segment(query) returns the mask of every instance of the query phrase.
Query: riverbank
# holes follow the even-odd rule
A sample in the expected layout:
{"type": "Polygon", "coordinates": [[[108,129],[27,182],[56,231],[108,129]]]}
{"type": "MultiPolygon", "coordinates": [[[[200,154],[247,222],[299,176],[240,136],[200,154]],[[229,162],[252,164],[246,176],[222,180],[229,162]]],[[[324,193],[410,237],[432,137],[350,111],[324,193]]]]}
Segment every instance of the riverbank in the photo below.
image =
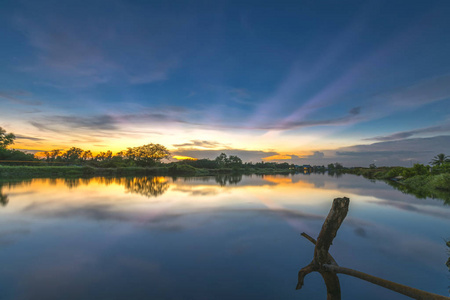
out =
{"type": "Polygon", "coordinates": [[[425,197],[443,199],[446,204],[450,204],[450,173],[434,173],[426,169],[394,167],[383,167],[381,168],[356,168],[343,170],[343,173],[358,175],[370,179],[383,180],[390,185],[399,190],[406,193],[413,194],[419,198],[427,198],[425,197]]]}
{"type": "Polygon", "coordinates": [[[205,169],[195,168],[188,165],[182,165],[175,167],[157,166],[159,167],[129,167],[107,168],[99,168],[88,166],[0,166],[0,179],[28,178],[47,178],[70,177],[112,176],[154,176],[158,175],[183,176],[203,176],[223,174],[263,174],[267,175],[278,174],[286,174],[293,173],[291,170],[263,168],[258,169],[248,168],[231,168],[205,169]]]}

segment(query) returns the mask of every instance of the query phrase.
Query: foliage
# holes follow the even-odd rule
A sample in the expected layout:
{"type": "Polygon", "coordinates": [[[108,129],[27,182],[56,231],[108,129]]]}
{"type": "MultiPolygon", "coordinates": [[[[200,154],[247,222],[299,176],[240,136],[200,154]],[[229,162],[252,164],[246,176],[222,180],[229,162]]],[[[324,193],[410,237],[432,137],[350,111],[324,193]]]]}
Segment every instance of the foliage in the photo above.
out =
{"type": "Polygon", "coordinates": [[[228,163],[228,159],[226,154],[225,153],[221,153],[218,157],[216,157],[215,161],[218,167],[226,167],[227,163],[228,163]]]}
{"type": "Polygon", "coordinates": [[[430,163],[431,164],[435,166],[439,166],[447,162],[450,162],[450,157],[449,157],[443,153],[440,153],[434,157],[430,163]]]}
{"type": "Polygon", "coordinates": [[[191,166],[196,168],[211,169],[216,169],[218,166],[215,160],[203,159],[200,159],[196,160],[185,160],[184,163],[191,166]]]}
{"type": "Polygon", "coordinates": [[[15,136],[13,133],[6,133],[6,132],[1,126],[0,129],[0,149],[6,149],[10,144],[11,146],[14,142],[15,136]]]}
{"type": "Polygon", "coordinates": [[[163,167],[146,168],[140,167],[110,168],[99,168],[87,166],[0,166],[0,178],[36,178],[43,177],[47,178],[66,177],[104,176],[135,176],[137,175],[141,176],[154,175],[164,175],[168,174],[167,168],[163,167]]]}
{"type": "Polygon", "coordinates": [[[17,161],[21,161],[28,162],[37,161],[37,159],[35,159],[33,154],[26,153],[18,150],[12,150],[1,148],[0,149],[0,160],[3,160],[12,161],[13,164],[19,162],[17,161]]]}
{"type": "Polygon", "coordinates": [[[151,143],[151,144],[144,145],[139,147],[127,148],[126,155],[130,161],[131,160],[135,161],[137,165],[142,166],[149,166],[156,165],[154,164],[162,159],[169,157],[170,153],[167,148],[159,144],[155,144],[151,143]]]}
{"type": "Polygon", "coordinates": [[[192,166],[185,164],[181,164],[173,163],[169,168],[169,174],[173,174],[174,175],[179,174],[183,175],[192,174],[196,174],[198,171],[198,169],[192,166]]]}
{"type": "Polygon", "coordinates": [[[83,152],[85,152],[81,149],[76,147],[71,147],[70,149],[66,151],[63,155],[65,161],[68,162],[74,163],[79,161],[83,152]]]}
{"type": "Polygon", "coordinates": [[[450,162],[444,162],[444,163],[438,166],[434,166],[431,170],[432,175],[433,174],[437,174],[450,173],[450,162]]]}
{"type": "Polygon", "coordinates": [[[344,169],[343,165],[337,162],[333,164],[328,164],[328,170],[331,171],[339,170],[339,171],[344,169]]]}

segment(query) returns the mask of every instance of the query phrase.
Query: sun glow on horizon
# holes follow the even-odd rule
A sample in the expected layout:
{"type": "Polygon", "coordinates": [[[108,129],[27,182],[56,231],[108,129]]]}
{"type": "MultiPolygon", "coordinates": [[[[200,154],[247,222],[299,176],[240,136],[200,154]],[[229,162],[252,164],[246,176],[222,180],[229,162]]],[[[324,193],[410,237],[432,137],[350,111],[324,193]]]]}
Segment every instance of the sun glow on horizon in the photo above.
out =
{"type": "Polygon", "coordinates": [[[261,158],[264,160],[288,160],[292,159],[292,156],[288,155],[272,155],[272,156],[261,158]]]}
{"type": "Polygon", "coordinates": [[[176,155],[171,158],[173,158],[177,160],[198,160],[198,158],[195,158],[187,156],[182,156],[176,155]]]}

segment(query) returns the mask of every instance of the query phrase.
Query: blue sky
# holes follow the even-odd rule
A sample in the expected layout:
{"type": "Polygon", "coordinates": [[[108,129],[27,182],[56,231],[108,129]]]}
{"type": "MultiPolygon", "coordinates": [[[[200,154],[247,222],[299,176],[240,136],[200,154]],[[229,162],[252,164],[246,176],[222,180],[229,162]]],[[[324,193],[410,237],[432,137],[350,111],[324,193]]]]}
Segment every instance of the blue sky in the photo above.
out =
{"type": "Polygon", "coordinates": [[[450,148],[450,131],[450,2],[445,1],[56,1],[1,1],[0,8],[0,126],[17,134],[16,149],[45,150],[75,146],[96,151],[119,150],[152,142],[166,145],[174,154],[198,157],[212,157],[222,151],[256,161],[266,157],[282,157],[296,163],[326,163],[338,161],[348,164],[367,164],[377,160],[380,164],[409,165],[413,162],[426,163],[436,154],[450,148]]]}

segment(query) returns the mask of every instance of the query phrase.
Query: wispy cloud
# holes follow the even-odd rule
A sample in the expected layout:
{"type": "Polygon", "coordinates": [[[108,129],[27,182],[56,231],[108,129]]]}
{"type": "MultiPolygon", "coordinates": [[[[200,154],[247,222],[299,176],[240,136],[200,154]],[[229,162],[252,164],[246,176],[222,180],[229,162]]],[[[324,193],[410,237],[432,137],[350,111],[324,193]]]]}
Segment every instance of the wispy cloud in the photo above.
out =
{"type": "MultiPolygon", "coordinates": [[[[117,113],[113,112],[106,114],[101,114],[84,116],[76,115],[41,115],[30,120],[30,124],[43,131],[65,132],[69,134],[82,130],[93,130],[89,135],[94,136],[100,131],[120,131],[123,125],[138,124],[157,125],[178,124],[193,124],[186,120],[192,112],[182,107],[172,106],[166,106],[164,107],[142,107],[140,112],[128,113],[117,113]]],[[[130,131],[130,133],[139,133],[136,131],[130,131]]],[[[153,133],[160,133],[153,130],[153,133]]],[[[144,132],[149,134],[149,131],[144,132]]]]}
{"type": "Polygon", "coordinates": [[[191,142],[187,143],[179,144],[175,144],[172,146],[179,148],[215,148],[227,146],[225,145],[216,141],[198,140],[191,140],[191,142]]]}
{"type": "Polygon", "coordinates": [[[341,148],[334,151],[325,151],[332,159],[350,166],[363,166],[376,161],[376,165],[392,165],[409,166],[413,163],[420,163],[427,164],[433,156],[439,153],[446,153],[450,147],[450,135],[425,138],[413,138],[398,140],[379,142],[367,145],[357,145],[341,148]]]}
{"type": "Polygon", "coordinates": [[[31,137],[17,134],[15,135],[16,139],[22,139],[35,141],[39,141],[46,140],[41,138],[35,137],[31,137]]]}
{"type": "Polygon", "coordinates": [[[313,120],[303,120],[283,122],[278,124],[274,124],[258,126],[254,127],[254,129],[281,130],[286,130],[298,128],[317,126],[345,125],[351,124],[355,122],[360,121],[364,119],[359,116],[361,111],[361,107],[353,107],[347,115],[340,117],[327,119],[313,120]]]}
{"type": "Polygon", "coordinates": [[[96,116],[87,117],[73,116],[51,116],[39,121],[31,121],[30,123],[37,128],[43,131],[53,131],[58,132],[65,131],[71,129],[72,131],[77,129],[96,130],[114,130],[118,129],[117,122],[113,116],[107,115],[98,115],[96,116]]]}
{"type": "MultiPolygon", "coordinates": [[[[377,158],[381,157],[398,156],[409,157],[412,155],[416,155],[419,153],[415,151],[401,150],[397,150],[399,151],[336,151],[336,155],[338,156],[359,157],[366,157],[377,158]]],[[[428,153],[431,151],[425,151],[428,153]]]]}
{"type": "MultiPolygon", "coordinates": [[[[71,11],[59,5],[55,5],[55,10],[59,14],[51,14],[41,7],[30,5],[43,16],[35,19],[33,12],[25,11],[15,17],[15,25],[25,36],[35,52],[34,60],[17,67],[20,70],[40,75],[40,79],[43,83],[63,87],[85,87],[112,82],[124,82],[130,84],[143,84],[166,80],[170,71],[179,65],[178,53],[168,50],[172,46],[169,41],[172,36],[168,31],[163,35],[156,34],[153,30],[146,30],[140,27],[141,20],[144,16],[138,13],[131,18],[127,11],[131,6],[124,6],[119,3],[114,3],[110,5],[108,21],[104,20],[104,12],[94,7],[84,11],[81,17],[74,19],[71,11]],[[125,17],[127,24],[131,27],[124,31],[122,22],[125,17]]],[[[165,20],[165,29],[175,33],[179,30],[188,30],[184,27],[178,27],[182,19],[165,20]]],[[[146,18],[146,26],[159,25],[160,17],[146,18]]]]}
{"type": "Polygon", "coordinates": [[[446,123],[438,126],[435,126],[429,127],[413,130],[398,132],[389,135],[383,136],[378,136],[370,138],[364,139],[365,140],[388,141],[390,141],[404,139],[414,136],[422,134],[435,134],[450,133],[450,124],[446,123]]]}
{"type": "Polygon", "coordinates": [[[382,101],[389,104],[391,106],[396,106],[402,109],[406,107],[415,107],[430,103],[448,99],[450,99],[450,74],[446,75],[424,80],[415,83],[411,85],[390,93],[379,95],[374,98],[374,102],[382,101]]]}
{"type": "Polygon", "coordinates": [[[43,103],[42,102],[35,100],[29,99],[32,95],[32,94],[26,91],[21,90],[18,90],[14,91],[0,91],[0,98],[6,99],[7,100],[13,103],[28,105],[40,105],[43,103]]]}
{"type": "Polygon", "coordinates": [[[415,138],[391,141],[379,142],[367,145],[356,145],[347,147],[343,147],[336,150],[324,149],[318,151],[314,151],[311,155],[299,155],[274,151],[257,151],[237,149],[204,150],[202,149],[179,149],[172,154],[176,155],[180,155],[198,158],[206,158],[213,159],[223,152],[229,155],[236,155],[245,161],[250,161],[257,162],[263,160],[283,162],[284,161],[295,164],[301,164],[324,165],[337,162],[341,163],[348,167],[355,166],[367,166],[374,162],[380,166],[398,165],[403,166],[409,166],[413,163],[420,163],[427,164],[433,156],[439,153],[444,153],[450,149],[450,135],[448,136],[439,136],[428,138],[415,138]]]}
{"type": "Polygon", "coordinates": [[[257,162],[262,161],[263,157],[267,157],[280,154],[278,152],[270,151],[266,151],[235,149],[231,149],[226,149],[213,150],[191,149],[180,149],[173,151],[172,155],[187,156],[195,158],[203,158],[214,159],[222,153],[229,155],[235,155],[239,157],[244,161],[250,161],[257,162]]]}

